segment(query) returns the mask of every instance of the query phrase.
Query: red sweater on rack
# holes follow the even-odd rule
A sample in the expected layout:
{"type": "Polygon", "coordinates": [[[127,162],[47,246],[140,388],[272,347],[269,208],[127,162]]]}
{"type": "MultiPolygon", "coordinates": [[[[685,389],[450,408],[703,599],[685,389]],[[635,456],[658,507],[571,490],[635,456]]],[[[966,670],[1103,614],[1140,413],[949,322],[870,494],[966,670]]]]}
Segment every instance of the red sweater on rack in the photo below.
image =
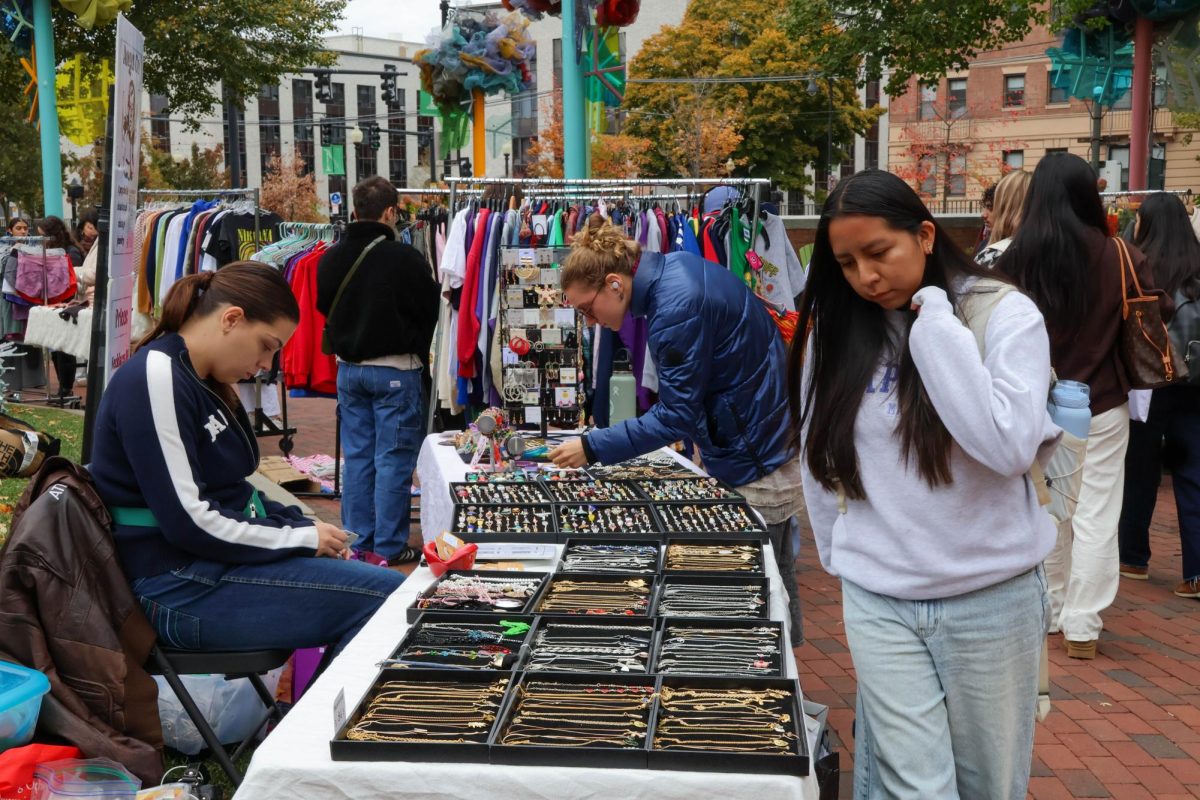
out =
{"type": "Polygon", "coordinates": [[[284,346],[281,363],[287,386],[294,388],[305,388],[315,392],[337,394],[337,365],[335,357],[321,353],[321,340],[326,318],[316,307],[317,293],[317,267],[321,257],[327,248],[324,244],[318,244],[311,252],[299,258],[292,272],[291,285],[300,309],[300,319],[294,334],[284,346]]]}
{"type": "Polygon", "coordinates": [[[488,225],[489,209],[481,208],[476,218],[476,229],[468,256],[459,309],[458,334],[456,350],[459,363],[458,376],[465,378],[476,378],[475,360],[474,356],[477,349],[477,341],[481,323],[476,314],[476,301],[480,288],[480,278],[484,247],[488,225]]]}

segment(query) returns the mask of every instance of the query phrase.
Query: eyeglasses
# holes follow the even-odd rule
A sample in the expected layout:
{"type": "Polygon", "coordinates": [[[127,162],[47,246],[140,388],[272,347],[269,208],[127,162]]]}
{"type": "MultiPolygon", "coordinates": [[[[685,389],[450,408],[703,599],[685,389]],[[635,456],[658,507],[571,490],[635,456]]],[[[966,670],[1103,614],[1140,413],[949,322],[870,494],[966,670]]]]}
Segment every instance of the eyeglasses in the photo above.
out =
{"type": "Polygon", "coordinates": [[[593,313],[593,306],[595,301],[599,295],[601,289],[597,289],[590,300],[586,304],[582,303],[575,305],[575,308],[586,317],[594,321],[596,318],[593,313]]]}

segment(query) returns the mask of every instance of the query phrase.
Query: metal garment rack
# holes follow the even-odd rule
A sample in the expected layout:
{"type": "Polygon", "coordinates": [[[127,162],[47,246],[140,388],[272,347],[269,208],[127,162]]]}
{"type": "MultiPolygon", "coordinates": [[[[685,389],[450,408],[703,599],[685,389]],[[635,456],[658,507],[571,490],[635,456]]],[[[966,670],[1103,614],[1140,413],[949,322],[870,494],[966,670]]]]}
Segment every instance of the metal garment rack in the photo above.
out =
{"type": "Polygon", "coordinates": [[[1142,196],[1158,194],[1187,195],[1194,194],[1190,188],[1183,190],[1139,190],[1113,191],[1101,192],[1099,197],[1106,198],[1116,198],[1134,196],[1142,196]]]}
{"type": "MultiPolygon", "coordinates": [[[[45,236],[0,236],[0,245],[6,244],[19,245],[24,244],[41,245],[44,266],[47,247],[46,243],[51,239],[45,236]]],[[[44,346],[39,346],[42,358],[42,366],[46,381],[44,398],[30,398],[48,405],[58,405],[49,390],[48,349],[44,346]]],[[[44,306],[48,298],[48,287],[45,269],[43,269],[42,296],[44,306]]],[[[80,399],[73,395],[74,402],[68,403],[71,398],[64,398],[63,406],[77,407],[80,399]]],[[[12,393],[15,398],[15,402],[29,402],[29,400],[22,400],[20,394],[23,389],[12,393]]],[[[20,342],[21,346],[25,347],[24,342],[20,342]]]]}
{"type": "MultiPolygon", "coordinates": [[[[686,187],[709,188],[720,186],[743,187],[752,189],[753,212],[750,243],[756,242],[759,230],[763,188],[771,186],[771,180],[764,178],[695,178],[611,180],[605,179],[447,177],[443,179],[449,186],[449,210],[455,212],[459,191],[470,191],[469,187],[498,185],[519,187],[528,195],[536,197],[539,189],[552,190],[577,191],[584,195],[614,191],[627,192],[641,187],[675,189],[686,187]]],[[[439,312],[439,324],[436,332],[432,365],[433,386],[426,419],[426,435],[431,434],[438,400],[436,395],[439,371],[444,367],[439,360],[442,345],[443,329],[439,312]]],[[[637,195],[630,195],[630,200],[642,199],[637,195]]],[[[654,200],[653,196],[646,196],[646,200],[654,200]]]]}

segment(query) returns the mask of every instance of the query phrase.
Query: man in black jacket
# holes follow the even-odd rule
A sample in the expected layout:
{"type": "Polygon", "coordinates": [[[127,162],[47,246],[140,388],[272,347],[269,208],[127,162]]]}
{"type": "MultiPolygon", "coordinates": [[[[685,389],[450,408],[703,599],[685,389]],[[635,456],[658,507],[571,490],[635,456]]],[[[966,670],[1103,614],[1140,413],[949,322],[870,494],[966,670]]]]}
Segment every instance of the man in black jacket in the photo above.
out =
{"type": "Polygon", "coordinates": [[[357,546],[386,556],[391,564],[414,560],[420,553],[408,546],[412,475],[424,432],[422,375],[437,320],[439,289],[427,260],[414,248],[396,241],[398,193],[389,181],[378,176],[365,179],[353,188],[355,220],[348,226],[344,238],[321,258],[318,268],[318,310],[327,316],[327,336],[339,361],[337,385],[345,470],[342,486],[342,526],[361,535],[357,546]]]}

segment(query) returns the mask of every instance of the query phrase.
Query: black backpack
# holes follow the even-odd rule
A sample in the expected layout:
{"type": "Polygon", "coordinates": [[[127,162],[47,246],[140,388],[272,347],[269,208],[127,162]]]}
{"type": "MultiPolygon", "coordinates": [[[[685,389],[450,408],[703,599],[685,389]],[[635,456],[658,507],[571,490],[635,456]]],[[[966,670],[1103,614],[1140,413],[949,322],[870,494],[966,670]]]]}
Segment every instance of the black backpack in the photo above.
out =
{"type": "Polygon", "coordinates": [[[1168,326],[1172,348],[1184,361],[1188,370],[1187,385],[1200,386],[1200,301],[1188,297],[1178,290],[1174,294],[1175,314],[1168,326]]]}

